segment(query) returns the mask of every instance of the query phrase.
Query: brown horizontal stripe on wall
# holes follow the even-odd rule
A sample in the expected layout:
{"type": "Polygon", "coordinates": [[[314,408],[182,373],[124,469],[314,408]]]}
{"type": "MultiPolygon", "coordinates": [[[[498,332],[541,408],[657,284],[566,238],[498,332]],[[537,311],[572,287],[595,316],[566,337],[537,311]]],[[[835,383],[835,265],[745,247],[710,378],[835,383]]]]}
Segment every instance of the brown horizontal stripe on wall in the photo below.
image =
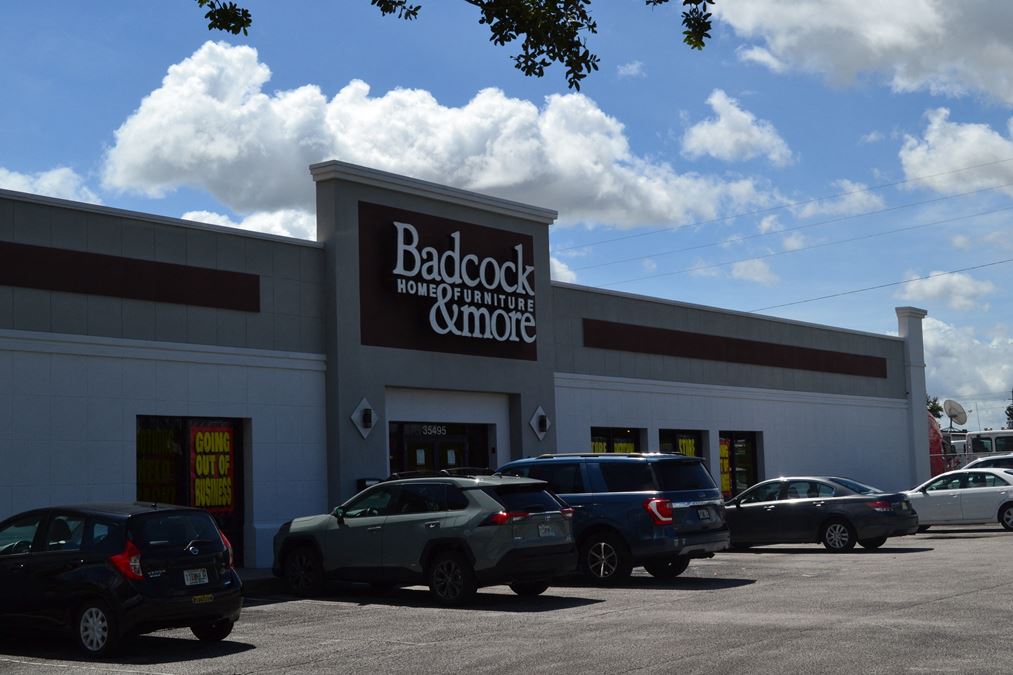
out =
{"type": "Polygon", "coordinates": [[[260,279],[258,275],[70,250],[0,241],[0,285],[97,295],[253,312],[260,312],[260,279]]]}
{"type": "Polygon", "coordinates": [[[597,320],[585,318],[583,322],[583,343],[586,347],[707,360],[879,378],[887,378],[886,358],[757,341],[597,320]]]}

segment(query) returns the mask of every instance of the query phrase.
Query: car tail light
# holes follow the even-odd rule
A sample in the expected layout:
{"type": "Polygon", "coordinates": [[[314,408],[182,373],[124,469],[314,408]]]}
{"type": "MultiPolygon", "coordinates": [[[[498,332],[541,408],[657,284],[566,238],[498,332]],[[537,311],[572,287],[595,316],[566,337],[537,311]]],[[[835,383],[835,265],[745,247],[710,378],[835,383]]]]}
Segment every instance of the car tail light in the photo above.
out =
{"type": "Polygon", "coordinates": [[[565,507],[560,510],[563,517],[567,519],[572,519],[574,515],[574,509],[571,507],[565,507]]]}
{"type": "Polygon", "coordinates": [[[125,548],[121,553],[114,555],[109,558],[110,563],[127,579],[136,581],[144,579],[141,567],[141,555],[139,550],[131,540],[127,538],[125,548]]]}
{"type": "Polygon", "coordinates": [[[521,520],[529,516],[529,512],[514,511],[510,512],[500,511],[489,516],[481,525],[502,525],[521,520]]]}
{"type": "Polygon", "coordinates": [[[868,502],[868,506],[873,509],[879,512],[889,512],[893,511],[893,507],[891,503],[887,501],[883,500],[876,500],[871,502],[868,502]]]}
{"type": "Polygon", "coordinates": [[[673,511],[671,501],[661,498],[654,497],[646,500],[643,504],[655,525],[666,525],[673,523],[673,511]]]}
{"type": "Polygon", "coordinates": [[[219,534],[223,544],[225,546],[227,555],[227,568],[231,569],[234,568],[234,552],[231,543],[225,534],[219,529],[219,534]]]}

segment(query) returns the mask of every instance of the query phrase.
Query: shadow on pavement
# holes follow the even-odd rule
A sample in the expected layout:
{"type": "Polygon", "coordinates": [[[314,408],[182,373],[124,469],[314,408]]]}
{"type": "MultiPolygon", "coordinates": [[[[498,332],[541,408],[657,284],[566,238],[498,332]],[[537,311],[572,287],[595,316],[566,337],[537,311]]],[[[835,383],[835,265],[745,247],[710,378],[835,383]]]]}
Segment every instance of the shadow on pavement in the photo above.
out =
{"type": "Polygon", "coordinates": [[[930,530],[918,535],[919,539],[942,539],[983,538],[997,534],[1002,535],[1008,532],[1000,526],[989,528],[981,527],[975,528],[943,529],[935,526],[930,530]]]}
{"type": "Polygon", "coordinates": [[[576,577],[559,585],[574,588],[587,588],[606,589],[610,588],[663,590],[668,589],[678,591],[710,591],[737,588],[755,583],[756,579],[707,577],[695,577],[689,576],[681,577],[671,580],[661,580],[648,576],[632,576],[625,581],[604,586],[600,586],[576,577]]]}
{"type": "MultiPolygon", "coordinates": [[[[421,587],[396,588],[388,591],[376,590],[366,584],[333,584],[324,594],[312,599],[316,601],[356,604],[360,606],[379,605],[401,607],[436,608],[461,611],[476,610],[525,613],[530,612],[547,612],[591,605],[604,601],[600,599],[554,596],[552,587],[538,597],[523,597],[512,594],[487,593],[480,589],[473,602],[465,606],[451,608],[440,605],[433,599],[428,590],[421,587]]],[[[285,594],[277,594],[268,596],[248,596],[244,598],[244,608],[301,600],[299,597],[285,594]]]]}
{"type": "Polygon", "coordinates": [[[821,547],[785,547],[781,544],[778,548],[773,548],[760,546],[727,552],[722,552],[722,556],[733,554],[799,554],[836,556],[897,554],[921,553],[934,551],[934,548],[926,547],[894,547],[884,546],[880,548],[870,550],[864,549],[859,546],[849,551],[833,552],[821,547]]]}
{"type": "Polygon", "coordinates": [[[222,642],[202,642],[196,639],[163,636],[158,633],[124,639],[117,651],[101,660],[91,658],[80,652],[70,638],[60,633],[17,632],[5,630],[0,637],[0,654],[30,659],[58,660],[93,664],[88,669],[101,670],[100,665],[109,666],[112,671],[118,670],[112,666],[165,664],[226,657],[254,649],[254,645],[227,639],[222,642]]]}

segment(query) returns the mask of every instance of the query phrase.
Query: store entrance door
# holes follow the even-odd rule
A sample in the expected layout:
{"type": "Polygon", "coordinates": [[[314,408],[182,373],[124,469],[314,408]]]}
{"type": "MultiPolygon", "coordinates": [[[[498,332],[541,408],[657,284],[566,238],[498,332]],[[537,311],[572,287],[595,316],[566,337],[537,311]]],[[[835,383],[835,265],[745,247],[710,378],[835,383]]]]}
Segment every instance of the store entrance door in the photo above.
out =
{"type": "Polygon", "coordinates": [[[755,432],[743,432],[721,431],[719,436],[720,446],[721,487],[724,498],[730,498],[740,493],[759,480],[759,463],[758,442],[759,434],[755,432]]]}
{"type": "Polygon", "coordinates": [[[390,441],[389,458],[391,473],[414,472],[437,472],[441,470],[467,467],[485,469],[489,468],[489,438],[491,425],[478,424],[414,423],[391,422],[389,426],[390,441]]]}

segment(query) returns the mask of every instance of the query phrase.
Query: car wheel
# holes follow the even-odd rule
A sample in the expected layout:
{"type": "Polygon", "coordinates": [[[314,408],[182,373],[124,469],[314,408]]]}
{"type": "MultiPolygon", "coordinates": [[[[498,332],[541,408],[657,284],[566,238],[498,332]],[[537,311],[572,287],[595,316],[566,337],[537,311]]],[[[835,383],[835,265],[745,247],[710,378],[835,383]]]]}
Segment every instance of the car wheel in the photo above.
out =
{"type": "Polygon", "coordinates": [[[919,525],[917,529],[917,533],[922,533],[927,531],[930,529],[931,525],[919,525]]]}
{"type": "Polygon", "coordinates": [[[632,570],[632,563],[624,542],[616,535],[609,533],[599,533],[590,537],[583,542],[580,549],[580,564],[582,573],[595,583],[604,585],[618,583],[628,578],[632,570]]]}
{"type": "Polygon", "coordinates": [[[299,546],[291,551],[285,556],[283,566],[284,575],[289,591],[296,595],[304,597],[310,597],[322,594],[324,587],[324,577],[322,561],[319,553],[312,546],[299,546]]]}
{"type": "Polygon", "coordinates": [[[877,549],[881,547],[886,541],[888,537],[880,537],[861,540],[857,541],[863,548],[871,550],[877,549]]]}
{"type": "Polygon", "coordinates": [[[1003,528],[1007,530],[1013,531],[1013,504],[1008,504],[1003,506],[999,513],[999,521],[1003,528]]]}
{"type": "Polygon", "coordinates": [[[106,604],[99,601],[90,601],[82,604],[75,615],[75,635],[79,648],[91,656],[102,656],[111,652],[115,647],[119,637],[115,618],[109,610],[106,604]]]}
{"type": "Polygon", "coordinates": [[[686,570],[689,564],[690,559],[686,556],[676,556],[666,560],[647,562],[644,566],[647,572],[659,580],[671,580],[676,578],[686,570]]]}
{"type": "Polygon", "coordinates": [[[454,606],[465,604],[473,598],[477,590],[477,585],[473,570],[461,554],[451,551],[436,554],[429,566],[428,577],[428,584],[432,595],[441,605],[454,606]]]}
{"type": "Polygon", "coordinates": [[[549,583],[545,582],[514,582],[509,586],[513,592],[522,597],[532,597],[540,595],[549,588],[549,583]]]}
{"type": "Polygon", "coordinates": [[[847,521],[841,520],[831,520],[823,526],[820,536],[820,540],[827,549],[833,552],[844,552],[853,549],[856,543],[856,537],[854,529],[847,521]]]}
{"type": "Polygon", "coordinates": [[[228,619],[224,619],[217,622],[194,625],[190,627],[192,632],[197,639],[201,641],[214,642],[219,642],[225,639],[231,633],[234,626],[234,622],[228,619]]]}

